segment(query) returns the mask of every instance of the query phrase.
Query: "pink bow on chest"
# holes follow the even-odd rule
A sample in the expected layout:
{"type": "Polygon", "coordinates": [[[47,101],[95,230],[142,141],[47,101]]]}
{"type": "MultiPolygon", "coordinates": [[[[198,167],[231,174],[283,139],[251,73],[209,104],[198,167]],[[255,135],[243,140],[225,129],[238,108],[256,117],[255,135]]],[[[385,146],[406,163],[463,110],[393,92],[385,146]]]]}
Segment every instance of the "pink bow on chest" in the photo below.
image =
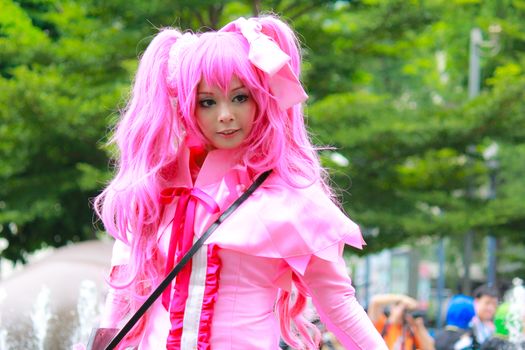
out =
{"type": "MultiPolygon", "coordinates": [[[[178,200],[172,225],[168,254],[165,270],[166,275],[173,269],[176,260],[177,264],[186,252],[190,249],[193,243],[194,231],[194,225],[196,209],[198,203],[202,204],[209,214],[219,213],[220,208],[213,198],[198,188],[177,187],[165,188],[161,193],[160,202],[165,205],[171,204],[177,196],[178,200]]],[[[166,310],[170,311],[171,288],[167,288],[163,293],[162,298],[162,303],[166,310]]],[[[181,271],[177,278],[177,284],[183,280],[191,274],[191,266],[189,262],[181,271]]]]}

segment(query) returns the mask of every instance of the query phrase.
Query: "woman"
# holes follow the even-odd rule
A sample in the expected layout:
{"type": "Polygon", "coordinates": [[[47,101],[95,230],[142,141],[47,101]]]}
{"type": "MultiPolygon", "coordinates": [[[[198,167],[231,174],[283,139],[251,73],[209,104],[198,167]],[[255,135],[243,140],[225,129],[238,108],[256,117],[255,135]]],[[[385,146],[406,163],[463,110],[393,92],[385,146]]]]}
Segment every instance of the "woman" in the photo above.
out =
{"type": "Polygon", "coordinates": [[[307,98],[299,80],[301,55],[293,30],[275,16],[235,20],[216,32],[193,34],[166,28],[154,38],[141,59],[131,99],[117,127],[113,140],[119,147],[117,175],[95,202],[107,230],[116,240],[112,262],[111,289],[102,323],[102,327],[115,327],[128,317],[212,222],[263,172],[271,169],[273,173],[254,194],[218,228],[178,276],[175,282],[152,307],[120,346],[137,346],[141,349],[279,349],[279,336],[296,349],[316,349],[320,332],[301,316],[307,296],[311,296],[322,319],[347,349],[386,349],[381,338],[357,301],[341,255],[345,243],[361,249],[363,242],[358,226],[340,211],[325,180],[325,174],[305,129],[301,103],[307,98]]]}

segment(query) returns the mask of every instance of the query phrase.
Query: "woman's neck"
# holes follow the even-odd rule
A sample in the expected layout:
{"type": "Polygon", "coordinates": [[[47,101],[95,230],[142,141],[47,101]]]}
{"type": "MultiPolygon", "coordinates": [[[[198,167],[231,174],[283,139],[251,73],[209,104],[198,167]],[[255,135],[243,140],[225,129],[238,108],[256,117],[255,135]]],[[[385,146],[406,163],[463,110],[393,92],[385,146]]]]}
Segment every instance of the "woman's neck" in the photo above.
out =
{"type": "Polygon", "coordinates": [[[207,151],[204,147],[192,147],[190,149],[189,168],[193,183],[194,182],[195,182],[206,157],[208,153],[208,149],[207,151]]]}

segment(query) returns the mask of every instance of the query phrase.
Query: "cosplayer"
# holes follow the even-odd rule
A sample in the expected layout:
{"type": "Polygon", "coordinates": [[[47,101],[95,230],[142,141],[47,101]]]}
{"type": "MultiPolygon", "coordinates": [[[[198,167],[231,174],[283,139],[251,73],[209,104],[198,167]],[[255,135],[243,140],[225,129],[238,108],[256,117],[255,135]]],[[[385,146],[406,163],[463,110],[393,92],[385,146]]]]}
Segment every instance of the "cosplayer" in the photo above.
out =
{"type": "Polygon", "coordinates": [[[364,243],[357,225],[345,216],[334,202],[316,153],[308,138],[303,119],[302,104],[307,97],[299,81],[300,57],[297,41],[291,29],[278,18],[267,16],[233,21],[219,31],[199,34],[182,33],[174,29],[164,29],[154,38],[141,59],[130,100],[112,138],[119,151],[116,176],[96,201],[97,211],[107,230],[116,240],[113,252],[110,289],[100,327],[119,327],[136,309],[202,233],[262,172],[272,169],[272,174],[212,235],[170,286],[120,344],[118,348],[137,347],[141,349],[279,349],[280,337],[295,349],[318,349],[319,331],[301,315],[310,295],[321,319],[347,349],[386,349],[384,342],[355,298],[342,255],[344,243],[360,249],[364,243]]]}

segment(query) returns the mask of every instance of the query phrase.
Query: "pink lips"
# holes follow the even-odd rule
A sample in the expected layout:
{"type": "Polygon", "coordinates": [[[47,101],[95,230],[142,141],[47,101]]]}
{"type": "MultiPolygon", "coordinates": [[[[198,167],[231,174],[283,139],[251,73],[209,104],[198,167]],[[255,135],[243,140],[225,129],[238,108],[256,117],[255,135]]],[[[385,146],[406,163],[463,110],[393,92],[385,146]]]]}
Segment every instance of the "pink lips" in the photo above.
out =
{"type": "Polygon", "coordinates": [[[224,130],[217,132],[217,133],[225,137],[230,137],[237,133],[240,129],[226,129],[228,130],[224,130]]]}

